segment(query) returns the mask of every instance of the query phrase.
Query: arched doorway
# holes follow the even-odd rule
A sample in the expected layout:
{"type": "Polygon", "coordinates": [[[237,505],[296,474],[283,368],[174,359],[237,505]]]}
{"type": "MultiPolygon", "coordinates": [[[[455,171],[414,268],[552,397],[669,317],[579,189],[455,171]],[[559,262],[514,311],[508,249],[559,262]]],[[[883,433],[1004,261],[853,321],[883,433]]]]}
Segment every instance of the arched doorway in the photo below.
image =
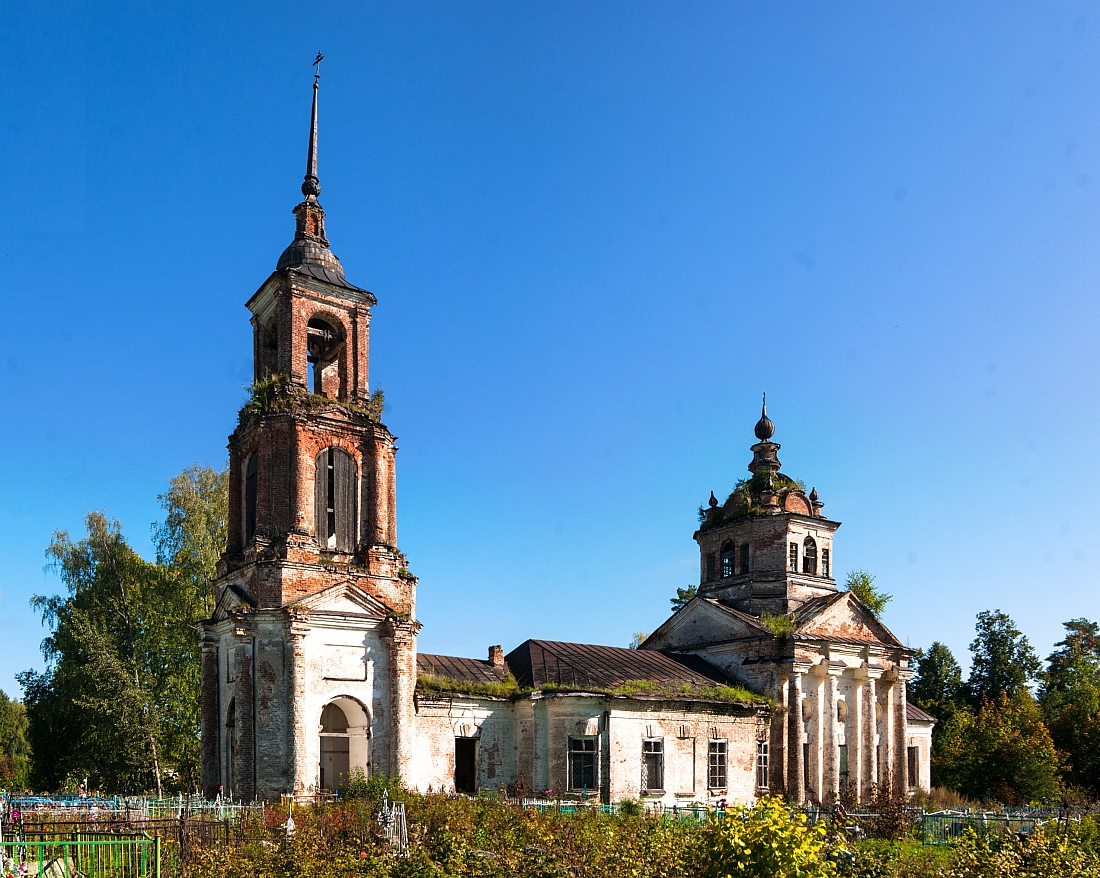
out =
{"type": "Polygon", "coordinates": [[[342,696],[327,704],[322,711],[320,719],[320,788],[335,791],[347,778],[353,768],[359,768],[368,776],[370,772],[369,745],[369,720],[365,709],[354,699],[342,696]]]}

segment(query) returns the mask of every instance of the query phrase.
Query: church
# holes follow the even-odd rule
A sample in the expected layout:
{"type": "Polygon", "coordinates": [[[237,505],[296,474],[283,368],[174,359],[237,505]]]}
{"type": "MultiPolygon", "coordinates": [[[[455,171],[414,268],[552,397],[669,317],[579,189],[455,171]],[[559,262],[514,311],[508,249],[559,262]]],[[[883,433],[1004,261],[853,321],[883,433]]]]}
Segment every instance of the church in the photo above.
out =
{"type": "Polygon", "coordinates": [[[614,803],[630,798],[668,806],[779,795],[800,803],[867,799],[877,787],[903,797],[928,786],[932,719],[905,699],[913,654],[856,597],[835,585],[834,537],[841,523],[825,518],[819,494],[781,472],[774,423],[761,411],[747,472],[721,504],[712,492],[694,536],[700,551],[699,591],[635,649],[530,639],[508,652],[491,645],[482,659],[417,653],[416,581],[397,543],[395,441],[368,386],[369,336],[374,294],[349,282],[326,236],[317,166],[318,82],[315,78],[303,201],[295,207],[296,233],[271,274],[247,302],[253,330],[254,385],[229,441],[230,496],[227,546],[218,565],[216,610],[201,627],[201,751],[203,792],[248,800],[312,795],[337,788],[353,769],[397,775],[411,788],[472,794],[485,789],[614,803]]]}

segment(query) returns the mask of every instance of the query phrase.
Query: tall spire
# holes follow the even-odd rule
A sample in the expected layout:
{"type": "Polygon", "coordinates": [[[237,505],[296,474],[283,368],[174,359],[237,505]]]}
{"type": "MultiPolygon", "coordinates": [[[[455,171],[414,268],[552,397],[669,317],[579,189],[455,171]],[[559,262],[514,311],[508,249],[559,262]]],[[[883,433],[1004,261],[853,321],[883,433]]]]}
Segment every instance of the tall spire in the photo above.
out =
{"type": "Polygon", "coordinates": [[[321,192],[317,170],[318,105],[319,83],[319,66],[324,56],[319,52],[313,64],[315,70],[310,131],[306,173],[302,187],[303,194],[307,199],[311,198],[315,199],[321,192]]]}
{"type": "Polygon", "coordinates": [[[337,257],[331,252],[325,230],[325,213],[317,198],[321,190],[317,173],[319,65],[323,57],[319,51],[314,62],[315,69],[310,132],[306,173],[301,189],[305,199],[292,209],[296,219],[296,230],[294,239],[281,256],[277,264],[277,270],[296,268],[315,274],[319,272],[327,280],[347,286],[342,265],[337,257]]]}

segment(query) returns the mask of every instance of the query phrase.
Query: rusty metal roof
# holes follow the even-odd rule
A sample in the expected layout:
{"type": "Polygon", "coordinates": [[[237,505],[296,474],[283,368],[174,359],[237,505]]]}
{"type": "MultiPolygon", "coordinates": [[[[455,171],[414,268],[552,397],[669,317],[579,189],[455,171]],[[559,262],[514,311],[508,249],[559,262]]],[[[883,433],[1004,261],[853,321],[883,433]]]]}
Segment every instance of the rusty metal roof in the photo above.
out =
{"type": "Polygon", "coordinates": [[[664,684],[709,686],[733,682],[722,670],[698,656],[586,644],[536,640],[528,640],[506,656],[506,664],[521,686],[538,688],[548,684],[582,688],[608,688],[631,680],[645,680],[664,684]]]}
{"type": "Polygon", "coordinates": [[[453,656],[419,653],[417,657],[417,668],[418,676],[434,676],[475,683],[499,683],[504,679],[507,672],[507,668],[497,668],[488,661],[453,656]]]}
{"type": "Polygon", "coordinates": [[[907,700],[906,705],[906,717],[907,721],[938,722],[938,720],[907,700]]]}

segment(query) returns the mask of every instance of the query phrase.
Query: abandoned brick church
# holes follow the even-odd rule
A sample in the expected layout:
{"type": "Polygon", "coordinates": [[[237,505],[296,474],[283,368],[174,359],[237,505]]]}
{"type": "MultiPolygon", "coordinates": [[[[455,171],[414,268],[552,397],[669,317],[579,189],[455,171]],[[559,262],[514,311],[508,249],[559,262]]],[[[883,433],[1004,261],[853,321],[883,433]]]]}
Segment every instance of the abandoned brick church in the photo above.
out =
{"type": "Polygon", "coordinates": [[[833,578],[835,522],[823,517],[820,498],[783,474],[766,411],[756,425],[749,478],[720,504],[713,494],[695,538],[700,548],[700,591],[636,649],[530,640],[506,654],[494,645],[485,660],[417,653],[416,580],[396,544],[395,441],[369,391],[368,362],[372,293],[350,284],[326,237],[317,168],[317,96],[315,79],[304,200],[295,208],[296,234],[271,275],[247,302],[254,334],[255,388],[230,439],[230,510],[228,543],[218,567],[218,608],[202,629],[202,781],[205,794],[268,799],[334,789],[352,769],[400,775],[409,786],[465,792],[508,787],[618,801],[631,796],[670,804],[727,799],[748,802],[768,793],[827,803],[845,789],[865,798],[876,784],[903,795],[928,785],[932,719],[906,702],[912,652],[833,578]]]}

